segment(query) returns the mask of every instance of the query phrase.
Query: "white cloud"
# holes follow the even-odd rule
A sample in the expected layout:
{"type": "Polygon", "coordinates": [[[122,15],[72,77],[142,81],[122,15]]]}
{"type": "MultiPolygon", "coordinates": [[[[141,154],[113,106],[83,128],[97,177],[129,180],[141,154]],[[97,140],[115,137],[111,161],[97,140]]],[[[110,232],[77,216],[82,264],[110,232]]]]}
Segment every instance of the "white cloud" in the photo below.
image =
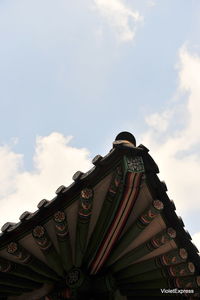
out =
{"type": "Polygon", "coordinates": [[[156,2],[152,0],[148,0],[147,2],[147,6],[152,7],[156,6],[156,2]]]}
{"type": "Polygon", "coordinates": [[[168,128],[169,124],[169,120],[172,116],[173,112],[169,110],[167,111],[165,111],[162,113],[161,114],[155,113],[151,115],[146,117],[145,120],[148,125],[153,129],[156,131],[161,132],[166,131],[168,128]],[[158,125],[159,123],[159,127],[158,125]]]}
{"type": "Polygon", "coordinates": [[[72,175],[77,171],[87,171],[91,166],[88,156],[89,156],[89,152],[85,148],[80,149],[70,146],[69,143],[72,137],[66,137],[59,133],[54,132],[45,137],[38,137],[36,140],[36,145],[35,154],[33,159],[34,163],[34,171],[29,172],[22,170],[23,156],[13,152],[6,146],[0,147],[0,156],[1,170],[3,170],[0,175],[0,198],[1,212],[0,227],[7,221],[18,221],[19,216],[26,210],[31,211],[35,211],[40,200],[44,198],[51,199],[55,196],[54,191],[61,185],[69,185],[72,181],[72,175]]]}
{"type": "Polygon", "coordinates": [[[187,101],[181,104],[181,101],[174,103],[174,106],[171,110],[171,115],[169,109],[160,113],[157,113],[147,118],[147,121],[150,128],[144,135],[142,139],[143,143],[151,149],[151,154],[155,159],[158,164],[161,173],[160,178],[166,180],[169,192],[168,193],[171,198],[174,199],[178,213],[184,216],[192,216],[192,213],[200,212],[200,201],[199,203],[200,185],[199,177],[200,171],[200,157],[199,153],[200,145],[200,63],[200,57],[189,52],[185,46],[180,49],[178,66],[179,84],[178,89],[179,95],[187,96],[187,101]],[[155,128],[159,129],[155,132],[155,128]]]}
{"type": "Polygon", "coordinates": [[[116,35],[117,39],[121,42],[125,42],[133,40],[135,35],[136,28],[136,24],[143,19],[139,12],[128,7],[123,0],[94,0],[94,3],[95,7],[100,14],[106,21],[111,27],[116,35]]]}
{"type": "Polygon", "coordinates": [[[13,191],[13,187],[16,175],[20,172],[20,167],[22,167],[22,155],[17,154],[11,151],[11,149],[6,145],[0,147],[0,171],[1,169],[0,176],[0,193],[1,197],[4,196],[8,195],[9,193],[13,191]]]}

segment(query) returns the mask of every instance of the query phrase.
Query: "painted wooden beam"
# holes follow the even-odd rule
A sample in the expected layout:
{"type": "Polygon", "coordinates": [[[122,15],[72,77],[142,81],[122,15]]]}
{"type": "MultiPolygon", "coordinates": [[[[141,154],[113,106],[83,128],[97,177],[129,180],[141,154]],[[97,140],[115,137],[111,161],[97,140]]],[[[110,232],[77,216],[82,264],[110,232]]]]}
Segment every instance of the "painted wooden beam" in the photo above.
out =
{"type": "Polygon", "coordinates": [[[145,255],[150,253],[157,248],[158,248],[176,237],[176,232],[173,228],[169,228],[154,236],[153,238],[134,249],[130,251],[124,255],[110,267],[112,271],[112,272],[116,272],[127,267],[128,266],[138,259],[144,256],[145,255]]]}
{"type": "Polygon", "coordinates": [[[110,262],[116,260],[117,258],[130,243],[148,226],[156,216],[160,214],[164,207],[162,202],[158,200],[154,200],[152,204],[138,217],[134,224],[130,226],[130,227],[125,233],[115,246],[106,262],[106,265],[109,265],[110,262]]]}
{"type": "Polygon", "coordinates": [[[52,270],[54,270],[60,277],[64,276],[64,270],[59,256],[44,226],[38,225],[33,229],[32,234],[35,240],[36,244],[37,244],[44,255],[48,263],[52,270]]]}
{"type": "Polygon", "coordinates": [[[0,284],[11,286],[15,287],[24,288],[24,287],[28,289],[36,289],[41,287],[43,285],[40,283],[38,283],[31,280],[27,280],[27,279],[12,275],[8,274],[4,274],[0,273],[0,284]]]}
{"type": "Polygon", "coordinates": [[[82,190],[80,194],[79,205],[78,215],[77,222],[76,233],[75,254],[75,264],[76,268],[81,266],[83,257],[85,253],[87,240],[90,218],[92,213],[92,209],[93,199],[94,193],[92,189],[87,187],[82,190]]]}
{"type": "Polygon", "coordinates": [[[179,264],[187,261],[188,255],[187,251],[183,248],[173,250],[166,253],[157,257],[131,265],[115,273],[115,277],[119,280],[138,275],[144,273],[152,271],[164,267],[162,266],[167,266],[179,264]]]}
{"type": "MultiPolygon", "coordinates": [[[[104,227],[104,232],[102,232],[102,239],[97,248],[95,253],[90,260],[89,265],[90,273],[94,275],[100,270],[106,261],[109,256],[121,233],[124,227],[138,196],[140,188],[141,179],[143,175],[144,168],[143,163],[141,157],[124,156],[123,161],[123,179],[126,178],[120,184],[120,180],[117,181],[118,185],[122,185],[121,186],[121,191],[118,196],[116,190],[115,192],[116,194],[113,200],[114,205],[110,214],[107,214],[108,221],[104,227]]],[[[108,194],[113,191],[112,184],[109,189],[108,194]]],[[[105,200],[101,212],[104,212],[104,207],[106,200],[105,200]]],[[[114,180],[115,187],[116,189],[116,180],[114,180]]]]}
{"type": "Polygon", "coordinates": [[[57,281],[59,278],[56,273],[41,261],[39,260],[28,252],[27,250],[18,243],[16,242],[12,242],[8,244],[7,248],[7,252],[15,257],[21,263],[27,266],[37,273],[38,273],[45,276],[45,277],[50,278],[57,281]]]}
{"type": "Polygon", "coordinates": [[[52,283],[53,280],[48,277],[45,276],[37,273],[35,272],[30,268],[21,264],[15,263],[13,261],[9,261],[3,258],[0,258],[0,274],[9,274],[13,275],[17,277],[28,279],[37,283],[52,283]]]}
{"type": "Polygon", "coordinates": [[[125,171],[124,171],[122,163],[116,167],[116,168],[114,172],[113,177],[104,201],[103,204],[101,211],[94,229],[89,241],[84,258],[84,262],[87,266],[89,262],[93,260],[111,223],[113,219],[118,206],[121,199],[125,177],[125,171]]]}
{"type": "Polygon", "coordinates": [[[123,283],[130,283],[143,282],[165,278],[178,277],[193,275],[195,271],[195,267],[193,263],[189,262],[188,262],[177,265],[171,266],[158,269],[144,273],[133,276],[128,278],[122,279],[118,281],[120,284],[123,283]]]}
{"type": "Polygon", "coordinates": [[[55,230],[58,243],[60,252],[60,256],[63,264],[63,267],[67,273],[72,267],[73,265],[72,257],[72,253],[70,239],[67,221],[66,215],[65,215],[64,211],[58,211],[54,214],[53,218],[55,225],[55,230]]]}

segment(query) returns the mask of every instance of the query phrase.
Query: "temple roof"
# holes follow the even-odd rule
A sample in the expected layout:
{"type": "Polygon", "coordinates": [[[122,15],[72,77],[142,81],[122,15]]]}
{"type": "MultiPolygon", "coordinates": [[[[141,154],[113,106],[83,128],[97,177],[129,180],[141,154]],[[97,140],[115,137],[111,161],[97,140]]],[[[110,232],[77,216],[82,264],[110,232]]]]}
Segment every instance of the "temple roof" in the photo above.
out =
{"type": "Polygon", "coordinates": [[[158,179],[159,168],[153,159],[149,154],[149,150],[143,145],[136,146],[135,136],[128,132],[122,132],[117,136],[109,153],[105,156],[97,155],[92,161],[94,167],[85,173],[78,171],[73,175],[73,183],[67,187],[63,185],[56,190],[56,196],[51,200],[42,199],[38,204],[35,212],[23,212],[19,218],[19,223],[8,222],[2,226],[0,237],[0,299],[37,299],[99,299],[113,297],[112,299],[132,299],[137,296],[162,296],[160,288],[194,288],[197,298],[200,291],[200,258],[196,246],[192,243],[190,234],[185,229],[181,217],[177,216],[174,202],[168,198],[166,184],[158,179]]]}

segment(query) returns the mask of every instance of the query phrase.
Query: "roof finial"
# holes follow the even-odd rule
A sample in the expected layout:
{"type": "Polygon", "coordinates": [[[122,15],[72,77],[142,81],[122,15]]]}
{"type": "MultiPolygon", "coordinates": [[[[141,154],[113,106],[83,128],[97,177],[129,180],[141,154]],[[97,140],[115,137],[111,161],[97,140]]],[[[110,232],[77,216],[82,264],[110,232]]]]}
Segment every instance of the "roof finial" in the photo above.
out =
{"type": "Polygon", "coordinates": [[[120,141],[126,143],[130,143],[134,145],[135,147],[136,145],[136,140],[134,136],[130,133],[126,131],[122,131],[124,132],[121,132],[116,136],[115,141],[120,141]]]}

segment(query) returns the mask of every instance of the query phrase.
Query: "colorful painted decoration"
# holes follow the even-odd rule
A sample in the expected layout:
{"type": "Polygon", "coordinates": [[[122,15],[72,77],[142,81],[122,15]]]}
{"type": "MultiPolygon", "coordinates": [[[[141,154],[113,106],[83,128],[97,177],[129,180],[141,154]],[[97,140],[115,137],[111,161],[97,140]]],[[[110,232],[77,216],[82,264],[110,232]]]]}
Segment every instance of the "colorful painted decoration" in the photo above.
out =
{"type": "Polygon", "coordinates": [[[79,214],[79,216],[82,218],[86,219],[91,215],[92,211],[92,205],[93,193],[92,189],[87,188],[81,191],[80,203],[79,214]]]}
{"type": "Polygon", "coordinates": [[[154,200],[151,207],[144,213],[139,217],[139,220],[142,224],[147,225],[157,216],[160,212],[161,211],[163,210],[164,206],[162,202],[158,200],[154,200]]]}
{"type": "Polygon", "coordinates": [[[172,228],[168,228],[167,230],[157,235],[153,238],[151,240],[148,244],[149,248],[154,247],[152,248],[157,248],[163,245],[176,237],[176,231],[172,228]]]}
{"type": "Polygon", "coordinates": [[[174,282],[174,286],[177,286],[179,288],[199,288],[200,286],[200,276],[186,276],[184,277],[179,277],[175,278],[173,282],[174,282]]]}
{"type": "MultiPolygon", "coordinates": [[[[162,293],[160,289],[195,289],[191,299],[200,297],[200,262],[197,250],[176,214],[175,207],[166,192],[166,188],[157,175],[158,167],[148,153],[148,149],[142,145],[136,147],[134,138],[130,133],[124,132],[118,136],[113,149],[104,157],[98,155],[93,161],[94,167],[85,173],[78,171],[73,178],[74,182],[68,187],[62,186],[57,189],[55,197],[51,200],[42,200],[38,205],[38,210],[32,213],[23,213],[19,223],[6,222],[3,227],[3,231],[0,235],[0,300],[22,300],[26,299],[49,300],[114,300],[157,299],[167,296],[175,296],[162,293]]],[[[190,300],[187,293],[183,296],[190,300]]]]}
{"type": "Polygon", "coordinates": [[[39,225],[34,228],[32,233],[34,238],[35,238],[35,240],[38,245],[41,249],[43,251],[47,252],[50,248],[52,245],[51,241],[50,240],[47,236],[45,232],[45,230],[43,226],[39,226],[39,225]]]}
{"type": "Polygon", "coordinates": [[[136,172],[136,173],[140,172],[144,172],[145,171],[144,166],[143,160],[142,157],[138,156],[134,157],[130,156],[127,156],[126,159],[127,159],[128,171],[132,172],[136,172]]]}
{"type": "Polygon", "coordinates": [[[65,213],[63,211],[59,211],[55,213],[53,218],[55,222],[56,236],[57,234],[58,239],[63,240],[65,240],[69,233],[67,225],[65,213]]]}
{"type": "Polygon", "coordinates": [[[8,244],[7,248],[7,252],[12,255],[13,255],[21,262],[27,264],[30,262],[31,258],[31,256],[25,249],[20,246],[15,242],[12,242],[8,244]]]}
{"type": "Polygon", "coordinates": [[[191,262],[187,262],[189,263],[184,263],[176,265],[170,266],[168,270],[169,270],[170,275],[174,276],[175,277],[185,276],[189,275],[194,274],[195,270],[195,267],[193,263],[191,262]]]}
{"type": "Polygon", "coordinates": [[[69,232],[68,228],[67,219],[64,211],[60,211],[60,210],[54,214],[53,218],[55,226],[56,237],[57,237],[60,253],[61,258],[63,266],[63,267],[67,273],[73,266],[72,259],[72,254],[70,240],[69,232]]]}

